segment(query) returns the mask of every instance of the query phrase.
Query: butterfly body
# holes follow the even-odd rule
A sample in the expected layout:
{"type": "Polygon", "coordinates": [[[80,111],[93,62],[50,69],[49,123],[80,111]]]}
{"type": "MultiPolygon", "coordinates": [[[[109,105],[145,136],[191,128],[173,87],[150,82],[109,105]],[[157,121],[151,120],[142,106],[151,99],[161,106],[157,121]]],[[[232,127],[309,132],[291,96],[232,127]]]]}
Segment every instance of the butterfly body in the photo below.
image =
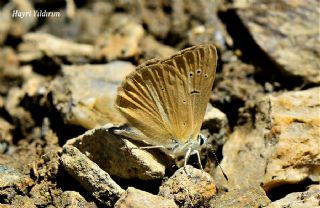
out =
{"type": "Polygon", "coordinates": [[[198,149],[203,138],[199,135],[207,104],[209,99],[213,84],[217,62],[217,53],[214,45],[205,45],[195,46],[184,50],[166,59],[157,59],[148,61],[141,65],[125,79],[118,91],[118,95],[116,101],[116,106],[132,127],[132,132],[125,135],[134,139],[141,140],[153,146],[161,146],[165,147],[165,152],[176,156],[198,149]]]}

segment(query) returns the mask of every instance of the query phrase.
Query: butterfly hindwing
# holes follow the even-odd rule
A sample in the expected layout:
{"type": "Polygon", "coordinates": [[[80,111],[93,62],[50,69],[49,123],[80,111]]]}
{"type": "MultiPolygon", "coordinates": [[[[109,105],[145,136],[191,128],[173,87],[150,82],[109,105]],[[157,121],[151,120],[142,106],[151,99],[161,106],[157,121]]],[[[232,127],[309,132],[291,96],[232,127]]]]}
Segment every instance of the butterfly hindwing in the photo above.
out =
{"type": "MultiPolygon", "coordinates": [[[[192,107],[192,118],[194,123],[192,136],[190,137],[194,138],[198,135],[201,127],[205,112],[212,88],[215,76],[215,72],[217,63],[217,53],[214,45],[200,45],[202,46],[197,46],[186,49],[175,55],[169,59],[163,61],[162,63],[168,64],[172,66],[177,70],[185,77],[187,78],[187,88],[186,88],[192,107]]],[[[181,112],[184,109],[180,109],[181,112]]]]}

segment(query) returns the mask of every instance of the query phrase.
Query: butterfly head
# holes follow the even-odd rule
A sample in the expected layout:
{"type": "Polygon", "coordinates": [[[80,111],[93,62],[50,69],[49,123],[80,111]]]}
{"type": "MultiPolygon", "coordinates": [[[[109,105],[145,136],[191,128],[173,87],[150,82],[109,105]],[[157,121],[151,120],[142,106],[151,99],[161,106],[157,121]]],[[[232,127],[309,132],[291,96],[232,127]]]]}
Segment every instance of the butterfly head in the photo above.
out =
{"type": "Polygon", "coordinates": [[[172,140],[174,141],[174,143],[171,148],[168,148],[170,152],[176,156],[184,155],[187,150],[190,149],[195,150],[199,150],[202,145],[206,143],[207,139],[201,134],[199,134],[196,139],[192,138],[188,140],[184,143],[181,143],[176,140],[172,140]]]}

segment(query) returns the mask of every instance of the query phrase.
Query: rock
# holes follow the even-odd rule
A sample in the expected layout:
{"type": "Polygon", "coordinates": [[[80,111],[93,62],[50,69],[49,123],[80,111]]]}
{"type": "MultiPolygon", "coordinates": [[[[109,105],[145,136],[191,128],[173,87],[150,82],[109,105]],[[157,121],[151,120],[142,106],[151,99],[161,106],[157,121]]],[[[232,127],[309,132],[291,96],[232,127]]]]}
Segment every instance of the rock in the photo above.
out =
{"type": "Polygon", "coordinates": [[[307,208],[305,207],[312,208],[316,208],[320,206],[320,185],[311,185],[307,191],[303,192],[297,192],[291,193],[286,196],[283,198],[273,202],[266,207],[267,208],[282,208],[286,207],[295,208],[307,208]]]}
{"type": "Polygon", "coordinates": [[[32,117],[31,113],[27,109],[22,106],[22,101],[26,96],[31,97],[36,95],[41,94],[41,90],[46,84],[47,80],[43,77],[36,74],[32,71],[31,66],[24,66],[18,70],[20,74],[18,79],[21,79],[21,83],[23,81],[22,87],[16,87],[18,86],[11,87],[6,98],[5,105],[6,110],[13,119],[13,123],[15,128],[22,128],[18,130],[24,135],[28,134],[34,126],[35,122],[32,117]]]}
{"type": "Polygon", "coordinates": [[[15,161],[13,158],[13,160],[5,155],[0,155],[0,162],[1,160],[0,169],[0,190],[1,202],[9,203],[10,202],[19,194],[26,194],[30,186],[33,182],[29,177],[25,175],[17,168],[12,165],[15,161]]]}
{"type": "MultiPolygon", "coordinates": [[[[193,21],[189,29],[185,32],[187,35],[187,40],[190,45],[197,45],[207,43],[213,43],[222,51],[226,50],[227,46],[233,46],[233,40],[227,32],[224,25],[218,17],[218,8],[222,5],[222,1],[209,1],[201,0],[196,2],[188,0],[183,0],[183,6],[185,7],[184,11],[188,16],[187,22],[193,21]]],[[[180,28],[176,26],[172,29],[175,30],[174,28],[180,28]]],[[[183,24],[187,25],[186,23],[183,24]]]]}
{"type": "Polygon", "coordinates": [[[10,2],[8,6],[12,8],[9,15],[12,19],[10,27],[9,34],[17,38],[19,38],[26,33],[33,27],[37,24],[38,20],[38,18],[37,17],[33,15],[33,11],[35,10],[32,4],[28,0],[24,0],[18,1],[19,0],[14,0],[10,2]],[[26,12],[30,12],[31,14],[30,15],[26,15],[22,18],[18,16],[13,16],[14,12],[22,13],[26,12]]]}
{"type": "Polygon", "coordinates": [[[58,175],[59,177],[59,169],[61,166],[60,158],[58,154],[62,151],[61,147],[56,145],[52,145],[49,143],[44,149],[44,153],[37,161],[32,164],[32,174],[37,178],[48,178],[55,179],[58,175]]]}
{"type": "Polygon", "coordinates": [[[319,71],[320,65],[320,58],[319,60],[320,48],[318,47],[319,35],[318,28],[313,26],[318,25],[319,15],[318,7],[319,2],[311,0],[305,1],[288,1],[284,0],[278,1],[268,1],[264,2],[256,1],[245,1],[239,0],[235,2],[235,7],[238,7],[237,13],[245,26],[248,29],[254,40],[258,45],[279,67],[282,72],[289,75],[301,78],[306,82],[320,84],[320,75],[319,71]]]}
{"type": "Polygon", "coordinates": [[[20,61],[22,62],[41,61],[42,58],[48,57],[53,61],[60,65],[63,63],[60,59],[63,57],[73,62],[78,62],[82,63],[86,59],[92,58],[93,54],[93,46],[88,44],[84,44],[76,43],[66,40],[58,38],[52,35],[44,33],[28,33],[23,36],[23,42],[19,45],[18,49],[19,53],[18,56],[20,61]]]}
{"type": "Polygon", "coordinates": [[[174,199],[177,204],[181,207],[196,207],[201,205],[204,206],[217,192],[217,190],[214,182],[210,175],[207,173],[198,169],[196,169],[189,165],[181,168],[176,171],[173,176],[172,176],[160,186],[159,195],[169,199],[174,199]]]}
{"type": "Polygon", "coordinates": [[[24,179],[25,178],[23,174],[22,174],[17,170],[9,166],[8,166],[1,164],[0,165],[0,188],[2,189],[9,186],[13,186],[18,183],[21,183],[24,179]]]}
{"type": "Polygon", "coordinates": [[[175,49],[167,45],[165,45],[159,42],[152,36],[148,35],[149,36],[145,36],[141,41],[141,48],[142,52],[144,55],[144,61],[146,61],[155,58],[165,58],[169,57],[175,53],[176,52],[178,52],[175,49]]]}
{"type": "Polygon", "coordinates": [[[79,182],[82,187],[83,187],[99,201],[103,204],[111,207],[119,198],[124,191],[121,187],[112,180],[108,173],[104,171],[96,164],[90,160],[82,153],[76,148],[70,145],[65,145],[63,149],[63,153],[61,157],[62,163],[65,170],[74,178],[79,182]]]}
{"type": "Polygon", "coordinates": [[[114,207],[117,208],[125,208],[129,207],[140,208],[148,208],[156,206],[158,208],[178,208],[178,207],[174,202],[173,200],[170,200],[163,197],[151,194],[147,192],[136,189],[132,187],[129,187],[126,191],[120,198],[117,202],[114,207]]]}
{"type": "Polygon", "coordinates": [[[223,25],[217,15],[218,6],[222,3],[219,1],[209,1],[201,0],[196,2],[188,0],[164,1],[159,0],[155,1],[148,1],[144,0],[136,2],[136,5],[117,5],[121,7],[124,7],[142,22],[148,32],[158,39],[163,40],[171,45],[195,45],[214,42],[220,49],[225,49],[227,45],[232,45],[232,40],[226,31],[223,25]]]}
{"type": "Polygon", "coordinates": [[[266,195],[264,191],[261,187],[248,187],[250,188],[240,189],[234,189],[214,198],[210,200],[209,205],[209,207],[214,208],[231,208],[235,207],[240,208],[259,208],[267,206],[271,202],[270,200],[266,195]]]}
{"type": "Polygon", "coordinates": [[[16,196],[12,203],[12,206],[9,207],[16,208],[20,208],[24,207],[31,208],[35,208],[37,207],[32,199],[27,196],[23,196],[20,195],[16,196]]]}
{"type": "Polygon", "coordinates": [[[112,13],[114,8],[112,6],[109,2],[101,1],[97,1],[90,3],[91,5],[87,7],[77,7],[73,16],[68,14],[73,13],[67,10],[72,7],[70,2],[75,2],[73,1],[67,1],[66,10],[59,10],[61,14],[60,18],[54,17],[47,17],[45,22],[39,30],[44,33],[51,34],[60,38],[71,40],[75,42],[85,43],[89,44],[93,44],[98,36],[103,32],[104,28],[109,27],[108,22],[112,13]]]}
{"type": "Polygon", "coordinates": [[[251,112],[245,124],[237,127],[225,144],[223,150],[223,158],[221,165],[229,178],[227,184],[219,170],[215,170],[215,178],[218,184],[222,184],[228,188],[242,188],[262,185],[266,191],[283,184],[290,184],[302,182],[308,178],[314,181],[320,181],[319,173],[320,159],[319,136],[320,121],[319,119],[320,111],[319,98],[320,88],[313,88],[308,90],[292,92],[288,92],[272,96],[267,96],[256,102],[254,106],[248,108],[247,111],[251,112]]]}
{"type": "Polygon", "coordinates": [[[102,127],[88,131],[84,134],[67,142],[67,146],[74,146],[94,162],[99,165],[99,167],[107,172],[111,175],[123,178],[137,178],[144,180],[160,179],[164,177],[165,171],[165,166],[158,162],[157,158],[148,152],[137,148],[138,147],[128,140],[120,136],[109,133],[108,130],[114,126],[108,124],[102,127]]]}
{"type": "MultiPolygon", "coordinates": [[[[213,136],[215,141],[218,145],[223,145],[227,136],[229,132],[229,128],[227,116],[223,112],[216,108],[212,107],[210,107],[207,111],[204,118],[203,124],[203,128],[208,129],[213,136]]],[[[212,143],[214,141],[208,141],[208,143],[212,143]]]]}
{"type": "Polygon", "coordinates": [[[1,8],[0,19],[1,24],[0,25],[0,45],[2,46],[7,37],[9,33],[10,27],[12,22],[11,13],[12,5],[10,4],[6,4],[1,8]]]}
{"type": "Polygon", "coordinates": [[[0,116],[0,154],[6,152],[8,145],[12,143],[12,137],[11,130],[13,130],[13,126],[8,122],[2,118],[0,116]]]}
{"type": "Polygon", "coordinates": [[[170,18],[166,15],[164,10],[163,8],[162,1],[156,0],[158,1],[149,1],[143,0],[138,3],[138,7],[140,11],[141,20],[144,25],[146,25],[148,32],[152,34],[154,36],[158,38],[164,39],[168,34],[170,29],[170,18]]]}
{"type": "Polygon", "coordinates": [[[66,124],[70,124],[79,125],[89,129],[111,122],[117,124],[123,124],[125,121],[121,115],[114,107],[114,105],[117,93],[117,89],[126,75],[133,71],[135,68],[131,63],[122,61],[117,61],[102,65],[91,65],[69,66],[64,66],[62,70],[62,76],[55,79],[51,84],[50,90],[52,91],[53,97],[53,102],[55,106],[61,114],[66,124]]]}
{"type": "Polygon", "coordinates": [[[320,181],[320,148],[319,144],[320,132],[320,101],[319,97],[320,93],[320,87],[302,91],[285,93],[276,97],[270,97],[271,119],[271,131],[266,141],[274,147],[268,158],[265,170],[263,185],[266,190],[282,184],[297,183],[309,178],[314,181],[320,181]]]}
{"type": "Polygon", "coordinates": [[[46,144],[41,143],[40,139],[39,139],[28,144],[21,142],[18,143],[16,148],[12,148],[5,154],[0,154],[0,194],[1,202],[12,202],[15,197],[19,195],[28,195],[36,205],[46,206],[52,202],[52,198],[56,197],[59,193],[57,186],[55,183],[58,173],[59,163],[59,158],[56,151],[55,153],[49,152],[61,148],[57,146],[47,146],[42,149],[38,147],[46,144]]]}
{"type": "Polygon", "coordinates": [[[62,208],[97,208],[97,207],[94,202],[87,202],[78,192],[72,191],[66,191],[61,194],[61,196],[55,201],[54,205],[57,207],[62,208]]]}
{"type": "Polygon", "coordinates": [[[255,81],[254,77],[255,73],[255,69],[253,65],[249,65],[236,60],[224,65],[222,72],[216,75],[215,86],[211,97],[211,101],[222,110],[228,108],[231,104],[230,108],[236,109],[235,110],[233,117],[238,114],[238,110],[235,105],[236,104],[240,105],[237,107],[239,107],[249,100],[253,100],[260,95],[261,95],[264,89],[260,84],[255,81]]]}
{"type": "Polygon", "coordinates": [[[6,47],[4,46],[0,52],[0,56],[2,60],[0,64],[1,76],[5,75],[3,74],[12,75],[17,75],[19,74],[21,77],[21,73],[18,73],[17,74],[16,70],[12,72],[11,70],[14,69],[18,68],[19,64],[19,61],[17,55],[15,51],[12,47],[6,47]],[[5,72],[2,72],[3,71],[5,72]]]}
{"type": "Polygon", "coordinates": [[[0,52],[0,59],[2,60],[0,63],[0,81],[1,83],[0,88],[0,92],[2,95],[6,95],[10,89],[11,88],[21,83],[24,78],[24,72],[20,70],[19,69],[19,63],[17,55],[14,50],[10,47],[4,47],[0,52]]]}
{"type": "Polygon", "coordinates": [[[252,102],[256,99],[264,95],[264,87],[255,81],[256,70],[253,65],[246,64],[238,60],[237,56],[232,52],[227,52],[223,54],[225,61],[230,63],[223,64],[222,72],[216,74],[216,79],[214,83],[213,93],[211,95],[210,100],[213,105],[218,108],[225,113],[229,119],[229,124],[231,128],[237,124],[239,115],[239,108],[243,106],[246,102],[252,102]]]}
{"type": "Polygon", "coordinates": [[[140,41],[144,33],[143,27],[139,24],[135,23],[132,19],[127,16],[123,15],[112,15],[111,18],[109,27],[107,27],[107,30],[98,37],[95,44],[95,55],[96,59],[100,59],[113,60],[121,58],[127,58],[137,56],[139,51],[138,46],[140,41]]]}
{"type": "Polygon", "coordinates": [[[56,188],[56,185],[49,181],[43,180],[39,183],[35,184],[30,191],[29,194],[35,205],[43,207],[45,207],[52,203],[52,199],[57,197],[60,196],[62,191],[56,188]]]}

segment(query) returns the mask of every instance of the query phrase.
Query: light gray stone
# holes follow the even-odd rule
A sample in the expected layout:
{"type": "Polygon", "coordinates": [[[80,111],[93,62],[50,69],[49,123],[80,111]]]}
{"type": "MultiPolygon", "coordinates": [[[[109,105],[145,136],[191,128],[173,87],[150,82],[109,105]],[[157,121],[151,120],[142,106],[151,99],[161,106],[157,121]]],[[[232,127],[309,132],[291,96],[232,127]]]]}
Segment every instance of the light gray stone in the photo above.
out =
{"type": "Polygon", "coordinates": [[[24,62],[28,62],[41,59],[46,56],[53,58],[63,57],[67,57],[71,59],[82,58],[92,58],[94,50],[93,46],[88,44],[84,44],[76,43],[56,37],[52,35],[44,33],[27,33],[23,35],[23,42],[19,45],[18,49],[19,53],[18,56],[20,61],[24,62]]]}
{"type": "Polygon", "coordinates": [[[79,125],[85,128],[89,129],[109,123],[121,124],[126,121],[114,107],[114,105],[117,93],[117,89],[126,75],[133,71],[136,68],[131,63],[122,61],[115,61],[107,64],[93,65],[64,66],[62,70],[62,76],[55,79],[52,83],[50,89],[53,94],[53,102],[67,124],[79,125]]]}
{"type": "Polygon", "coordinates": [[[130,207],[135,208],[148,208],[152,207],[163,208],[178,208],[178,207],[173,200],[170,200],[163,197],[151,194],[147,192],[136,189],[132,187],[129,187],[126,191],[120,198],[117,202],[114,207],[117,208],[126,208],[130,207]]]}
{"type": "Polygon", "coordinates": [[[123,178],[138,178],[144,180],[160,179],[164,177],[165,171],[165,167],[157,157],[145,150],[140,149],[133,143],[121,136],[109,133],[109,130],[115,126],[108,124],[105,126],[88,131],[84,134],[67,142],[67,145],[72,145],[78,149],[95,163],[99,165],[99,167],[107,172],[111,175],[123,178]]]}

